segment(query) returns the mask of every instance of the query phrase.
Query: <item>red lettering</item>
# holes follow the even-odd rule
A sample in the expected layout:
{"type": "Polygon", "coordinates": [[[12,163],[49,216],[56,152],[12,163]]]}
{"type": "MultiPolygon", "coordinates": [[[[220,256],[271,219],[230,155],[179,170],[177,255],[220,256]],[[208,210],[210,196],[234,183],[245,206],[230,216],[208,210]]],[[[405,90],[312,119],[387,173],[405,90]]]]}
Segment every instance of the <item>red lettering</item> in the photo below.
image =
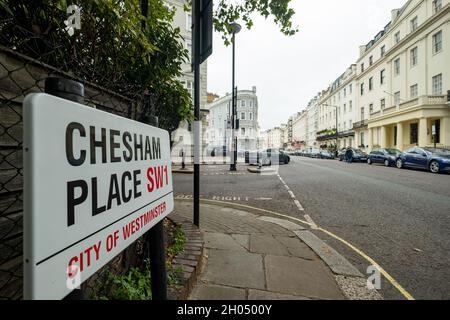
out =
{"type": "Polygon", "coordinates": [[[147,189],[149,193],[153,192],[154,188],[154,182],[153,177],[154,171],[152,167],[149,167],[147,171],[147,176],[149,183],[147,185],[147,189]]]}

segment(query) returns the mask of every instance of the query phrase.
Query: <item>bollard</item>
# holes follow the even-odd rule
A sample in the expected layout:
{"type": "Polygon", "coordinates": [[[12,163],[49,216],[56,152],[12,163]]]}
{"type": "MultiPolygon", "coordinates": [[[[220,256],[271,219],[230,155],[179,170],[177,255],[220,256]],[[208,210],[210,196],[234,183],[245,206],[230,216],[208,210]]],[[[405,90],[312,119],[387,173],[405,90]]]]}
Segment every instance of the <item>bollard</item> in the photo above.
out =
{"type": "MultiPolygon", "coordinates": [[[[81,83],[68,79],[54,77],[50,77],[45,80],[45,93],[49,94],[68,100],[82,104],[84,104],[84,87],[81,83]]],[[[83,289],[75,289],[62,300],[87,300],[86,293],[83,289]]]]}

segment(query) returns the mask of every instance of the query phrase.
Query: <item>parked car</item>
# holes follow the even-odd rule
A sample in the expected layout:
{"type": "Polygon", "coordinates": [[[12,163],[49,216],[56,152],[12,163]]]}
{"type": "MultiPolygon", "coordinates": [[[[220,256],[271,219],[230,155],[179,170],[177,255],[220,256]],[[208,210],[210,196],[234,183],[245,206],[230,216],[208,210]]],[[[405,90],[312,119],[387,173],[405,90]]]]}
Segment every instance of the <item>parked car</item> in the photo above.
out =
{"type": "Polygon", "coordinates": [[[311,158],[320,158],[320,150],[312,150],[310,154],[311,158]]]}
{"type": "MultiPolygon", "coordinates": [[[[361,150],[359,149],[353,149],[352,147],[352,156],[353,162],[366,162],[368,158],[367,154],[361,150]]],[[[338,154],[339,161],[343,161],[345,160],[345,156],[347,149],[343,148],[345,149],[341,149],[338,154]]]]}
{"type": "Polygon", "coordinates": [[[417,168],[430,170],[433,173],[446,172],[450,172],[450,150],[442,148],[426,148],[414,147],[402,153],[398,156],[396,160],[396,164],[397,168],[417,168]]]}
{"type": "Polygon", "coordinates": [[[386,148],[382,148],[380,149],[376,149],[372,150],[368,156],[367,163],[370,165],[374,163],[381,163],[388,167],[396,164],[396,160],[397,158],[401,153],[401,151],[397,149],[386,148]]]}
{"type": "Polygon", "coordinates": [[[338,157],[339,161],[341,161],[345,160],[345,154],[347,149],[345,148],[344,148],[338,151],[338,157]]]}
{"type": "Polygon", "coordinates": [[[285,153],[284,151],[277,149],[268,149],[258,153],[258,163],[260,158],[262,165],[269,165],[269,166],[273,164],[288,164],[290,161],[290,156],[285,153]]]}
{"type": "Polygon", "coordinates": [[[330,151],[326,150],[321,150],[320,153],[320,158],[323,159],[334,159],[334,156],[330,151]]]}

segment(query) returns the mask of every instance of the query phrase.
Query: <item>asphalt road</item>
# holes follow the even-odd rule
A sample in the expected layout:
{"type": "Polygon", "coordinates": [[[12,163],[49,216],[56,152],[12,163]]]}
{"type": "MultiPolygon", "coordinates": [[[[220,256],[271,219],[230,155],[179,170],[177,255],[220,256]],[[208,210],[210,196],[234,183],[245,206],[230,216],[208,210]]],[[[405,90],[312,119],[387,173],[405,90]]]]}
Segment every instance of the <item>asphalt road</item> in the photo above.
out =
{"type": "MultiPolygon", "coordinates": [[[[290,165],[280,166],[278,174],[265,176],[248,173],[245,166],[239,166],[238,174],[229,174],[228,166],[218,165],[202,165],[201,188],[201,195],[206,198],[240,203],[260,208],[268,209],[305,220],[305,215],[320,227],[330,231],[360,249],[379,264],[404,288],[416,299],[450,299],[450,174],[435,175],[425,171],[403,170],[376,165],[358,164],[348,164],[336,161],[293,157],[290,165]],[[296,199],[305,211],[300,211],[296,199]]],[[[367,273],[368,262],[345,245],[321,232],[316,231],[317,235],[327,242],[356,266],[363,274],[367,273]]],[[[188,196],[193,194],[193,175],[174,174],[175,195],[188,196]]],[[[386,279],[382,278],[381,292],[386,299],[401,299],[405,298],[386,279]]]]}

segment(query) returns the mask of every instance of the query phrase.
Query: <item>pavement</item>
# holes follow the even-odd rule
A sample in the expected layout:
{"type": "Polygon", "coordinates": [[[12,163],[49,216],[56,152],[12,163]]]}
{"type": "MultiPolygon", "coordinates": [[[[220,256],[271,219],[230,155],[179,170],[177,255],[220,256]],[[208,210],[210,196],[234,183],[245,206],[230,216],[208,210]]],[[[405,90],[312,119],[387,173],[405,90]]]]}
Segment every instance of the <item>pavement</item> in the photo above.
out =
{"type": "MultiPolygon", "coordinates": [[[[381,299],[380,294],[375,290],[366,289],[366,280],[359,271],[337,252],[309,231],[305,227],[287,220],[224,204],[214,204],[206,202],[201,203],[201,230],[204,236],[206,253],[203,268],[189,298],[195,300],[313,300],[320,299],[333,300],[356,299],[381,299]]],[[[176,200],[175,210],[178,214],[187,218],[192,218],[193,205],[191,200],[176,200]]]]}
{"type": "MultiPolygon", "coordinates": [[[[381,294],[385,299],[396,300],[407,299],[406,291],[416,299],[450,299],[450,293],[450,200],[450,174],[434,174],[420,170],[401,170],[394,167],[387,168],[382,165],[368,165],[364,163],[347,164],[339,161],[291,157],[291,164],[278,167],[278,172],[271,174],[255,174],[247,171],[248,166],[239,165],[237,172],[229,173],[228,166],[214,165],[201,165],[201,182],[200,193],[202,198],[259,208],[284,214],[293,218],[313,222],[322,230],[314,229],[309,230],[341,254],[363,274],[368,276],[368,270],[375,262],[387,272],[381,278],[381,294]]],[[[176,197],[192,198],[193,176],[174,174],[174,189],[176,197]]]]}

